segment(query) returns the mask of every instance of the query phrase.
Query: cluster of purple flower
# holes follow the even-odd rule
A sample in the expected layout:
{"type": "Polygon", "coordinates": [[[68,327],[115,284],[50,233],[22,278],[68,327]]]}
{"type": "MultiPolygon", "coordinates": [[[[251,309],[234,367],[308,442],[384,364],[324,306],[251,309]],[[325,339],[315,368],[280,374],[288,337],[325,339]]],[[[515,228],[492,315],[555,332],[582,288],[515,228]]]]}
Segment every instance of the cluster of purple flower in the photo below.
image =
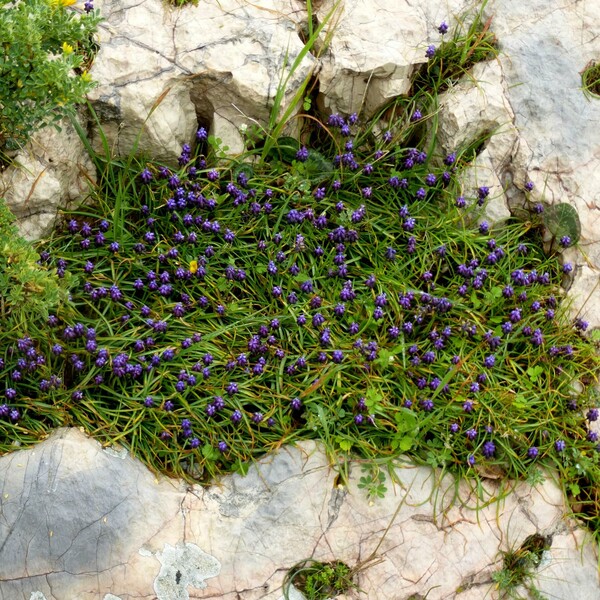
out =
{"type": "MultiPolygon", "coordinates": [[[[549,378],[559,383],[576,369],[574,341],[588,325],[579,320],[565,337],[555,332],[560,314],[553,290],[562,278],[562,267],[551,270],[525,234],[495,231],[484,221],[466,228],[490,195],[489,187],[479,187],[470,198],[454,199],[454,176],[460,156],[450,152],[438,168],[421,147],[398,147],[393,127],[371,144],[358,135],[358,117],[333,114],[327,124],[341,140],[330,165],[331,176],[309,179],[312,158],[327,160],[312,149],[300,147],[281,182],[248,166],[214,169],[197,150],[207,145],[207,131],[199,128],[195,147],[184,145],[176,171],[147,164],[136,177],[139,194],[127,209],[121,235],[106,218],[68,221],[66,241],[41,258],[63,278],[68,270],[80,276],[81,284],[71,292],[84,317],[72,325],[66,315],[51,318],[51,360],[68,365],[63,372],[45,373],[38,386],[45,394],[66,387],[73,401],[97,397],[114,407],[130,400],[165,446],[191,452],[202,447],[202,456],[230,464],[256,451],[237,450],[241,440],[270,435],[272,444],[307,424],[313,436],[324,413],[337,431],[349,432],[374,445],[395,439],[401,414],[428,420],[430,433],[451,448],[456,463],[502,459],[504,423],[488,406],[511,402],[513,373],[552,358],[549,378]],[[381,400],[368,405],[364,396],[373,391],[381,400]]],[[[5,390],[6,401],[14,404],[21,376],[45,363],[30,338],[18,341],[11,383],[5,390]]],[[[562,438],[546,442],[535,432],[519,451],[530,461],[552,444],[559,453],[565,448],[562,438]]],[[[419,121],[424,114],[412,104],[410,120],[419,121]]],[[[3,404],[0,414],[14,420],[11,410],[3,404]]],[[[587,413],[588,422],[598,418],[594,408],[587,413]]],[[[437,50],[431,45],[426,54],[433,59],[437,50]]],[[[443,22],[438,29],[443,36],[449,29],[443,22]]]]}

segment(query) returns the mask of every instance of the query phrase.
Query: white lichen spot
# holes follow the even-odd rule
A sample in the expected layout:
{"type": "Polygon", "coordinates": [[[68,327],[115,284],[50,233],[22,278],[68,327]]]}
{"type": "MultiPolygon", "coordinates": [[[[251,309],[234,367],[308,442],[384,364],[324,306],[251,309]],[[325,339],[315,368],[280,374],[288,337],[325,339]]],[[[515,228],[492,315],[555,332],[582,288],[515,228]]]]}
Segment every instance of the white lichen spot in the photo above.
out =
{"type": "Polygon", "coordinates": [[[103,600],[121,600],[121,598],[119,597],[109,593],[104,596],[103,600]]]}
{"type": "Polygon", "coordinates": [[[109,446],[104,448],[103,447],[103,451],[113,457],[123,460],[127,457],[128,453],[126,448],[119,446],[109,446]]]}
{"type": "Polygon", "coordinates": [[[162,553],[157,552],[156,556],[162,565],[159,573],[154,583],[154,589],[158,600],[189,600],[188,587],[203,589],[207,587],[205,580],[218,575],[221,569],[221,563],[214,557],[204,552],[195,544],[187,543],[174,546],[166,544],[162,553]]]}
{"type": "Polygon", "coordinates": [[[45,595],[41,592],[37,591],[33,592],[32,592],[29,600],[46,600],[46,599],[45,595]]]}

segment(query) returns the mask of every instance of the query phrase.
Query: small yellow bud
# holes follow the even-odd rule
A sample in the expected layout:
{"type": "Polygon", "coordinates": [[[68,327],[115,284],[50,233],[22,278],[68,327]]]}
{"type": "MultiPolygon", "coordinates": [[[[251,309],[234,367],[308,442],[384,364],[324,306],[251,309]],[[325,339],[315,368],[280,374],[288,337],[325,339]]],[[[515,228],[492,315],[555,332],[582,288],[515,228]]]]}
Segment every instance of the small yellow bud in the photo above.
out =
{"type": "Polygon", "coordinates": [[[91,82],[92,80],[91,76],[88,72],[87,70],[84,70],[81,75],[81,79],[85,82],[91,82]]]}
{"type": "Polygon", "coordinates": [[[63,42],[62,47],[63,52],[65,55],[69,55],[73,53],[74,49],[73,46],[72,46],[66,42],[63,42]]]}
{"type": "Polygon", "coordinates": [[[191,261],[190,262],[189,269],[192,274],[194,274],[197,272],[198,268],[198,261],[194,260],[193,260],[191,261]]]}
{"type": "Polygon", "coordinates": [[[75,4],[77,0],[49,0],[49,3],[51,7],[56,8],[64,8],[71,5],[75,4]]]}

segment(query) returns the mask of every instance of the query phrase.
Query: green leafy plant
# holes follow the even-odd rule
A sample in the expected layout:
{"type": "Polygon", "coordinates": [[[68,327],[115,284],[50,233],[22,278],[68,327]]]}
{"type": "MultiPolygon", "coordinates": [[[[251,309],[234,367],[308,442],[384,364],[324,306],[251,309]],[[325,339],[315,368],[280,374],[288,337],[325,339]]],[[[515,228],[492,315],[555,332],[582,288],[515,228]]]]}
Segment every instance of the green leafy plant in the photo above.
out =
{"type": "Polygon", "coordinates": [[[566,203],[558,203],[545,208],[542,214],[542,221],[544,226],[552,237],[551,247],[554,252],[561,246],[565,246],[576,244],[579,240],[581,232],[581,226],[578,214],[574,207],[566,203]]]}
{"type": "Polygon", "coordinates": [[[45,331],[46,323],[50,311],[68,303],[67,294],[71,276],[58,279],[54,271],[40,265],[40,257],[31,244],[19,235],[12,214],[5,205],[4,200],[0,200],[0,379],[4,381],[3,402],[0,406],[0,454],[33,443],[43,437],[53,428],[65,424],[65,414],[53,401],[54,390],[41,397],[38,381],[26,377],[20,384],[18,398],[15,388],[23,370],[36,373],[40,378],[58,385],[59,379],[53,358],[50,341],[45,331]],[[19,365],[13,363],[15,349],[28,353],[27,360],[21,354],[19,365]],[[17,345],[13,346],[15,340],[20,340],[17,345]]]}
{"type": "Polygon", "coordinates": [[[523,598],[519,595],[521,588],[525,589],[533,600],[547,600],[547,598],[539,592],[534,583],[536,572],[542,562],[545,552],[549,550],[552,542],[552,537],[534,534],[526,538],[519,548],[501,553],[503,566],[501,570],[493,573],[492,578],[500,593],[501,600],[512,598],[523,598]]]}
{"type": "Polygon", "coordinates": [[[371,501],[377,498],[384,498],[387,492],[387,488],[385,484],[386,480],[385,473],[374,463],[362,466],[362,470],[366,475],[361,476],[357,487],[364,490],[371,501]]]}
{"type": "MultiPolygon", "coordinates": [[[[438,47],[431,44],[427,50],[430,60],[424,64],[414,79],[413,84],[412,95],[415,96],[422,92],[429,94],[433,91],[440,93],[452,85],[457,83],[460,78],[466,75],[471,67],[479,62],[491,59],[497,55],[497,45],[495,36],[490,29],[491,18],[484,22],[482,16],[488,0],[483,1],[475,18],[470,19],[469,23],[459,22],[455,32],[449,39],[444,39],[438,47]]],[[[441,24],[439,31],[443,37],[449,29],[441,24]]]]}
{"type": "Polygon", "coordinates": [[[34,131],[48,125],[57,125],[62,118],[73,112],[75,104],[83,101],[93,84],[87,70],[95,51],[94,34],[100,18],[96,10],[81,14],[68,8],[74,0],[30,0],[14,3],[7,0],[0,0],[0,119],[0,152],[10,152],[19,149],[30,137],[34,131]]]}
{"type": "Polygon", "coordinates": [[[313,560],[305,560],[291,568],[286,577],[283,586],[284,597],[286,600],[290,597],[289,592],[292,585],[301,591],[308,600],[325,600],[356,588],[353,582],[354,573],[352,569],[342,561],[327,562],[325,563],[313,560]]]}
{"type": "Polygon", "coordinates": [[[198,2],[198,0],[167,0],[168,4],[179,8],[185,6],[189,4],[196,6],[197,6],[198,2]]]}
{"type": "Polygon", "coordinates": [[[1,197],[0,200],[0,317],[5,328],[7,323],[25,323],[34,316],[47,317],[50,311],[66,300],[67,292],[67,284],[65,280],[60,281],[52,272],[39,264],[40,257],[30,242],[20,236],[14,222],[14,217],[1,197]]]}

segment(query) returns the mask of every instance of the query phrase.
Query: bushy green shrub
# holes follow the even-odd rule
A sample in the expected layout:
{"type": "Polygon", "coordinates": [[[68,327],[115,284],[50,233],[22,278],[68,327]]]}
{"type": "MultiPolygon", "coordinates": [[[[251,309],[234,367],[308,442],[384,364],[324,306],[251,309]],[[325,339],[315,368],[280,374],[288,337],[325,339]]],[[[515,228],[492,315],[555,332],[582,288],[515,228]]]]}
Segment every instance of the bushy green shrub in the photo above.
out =
{"type": "Polygon", "coordinates": [[[67,8],[75,0],[26,0],[16,3],[6,0],[0,0],[0,151],[14,151],[26,143],[34,131],[50,124],[54,124],[71,112],[75,103],[81,102],[93,84],[86,69],[94,51],[93,35],[100,20],[98,13],[92,9],[91,1],[86,3],[84,12],[78,12],[67,8]]]}
{"type": "Polygon", "coordinates": [[[50,309],[57,306],[61,300],[66,299],[65,279],[60,280],[47,269],[38,263],[40,257],[31,244],[19,235],[14,222],[14,217],[0,197],[0,317],[5,325],[13,321],[24,323],[28,321],[32,315],[47,317],[50,309]]]}

